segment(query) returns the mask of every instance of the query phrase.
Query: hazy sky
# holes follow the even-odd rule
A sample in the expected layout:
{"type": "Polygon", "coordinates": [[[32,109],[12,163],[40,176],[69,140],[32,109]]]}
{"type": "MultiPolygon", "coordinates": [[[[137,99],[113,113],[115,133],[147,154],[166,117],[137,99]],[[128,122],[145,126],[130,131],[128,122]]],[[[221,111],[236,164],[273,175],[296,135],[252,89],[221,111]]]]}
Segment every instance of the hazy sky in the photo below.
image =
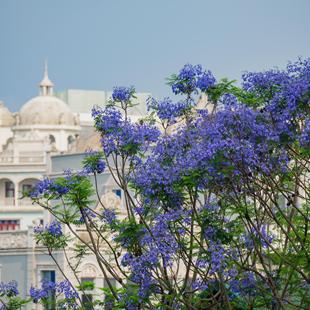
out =
{"type": "Polygon", "coordinates": [[[170,90],[165,83],[165,78],[178,70],[186,63],[200,64],[213,71],[218,78],[226,76],[238,80],[244,70],[260,70],[275,66],[283,67],[288,60],[294,60],[299,56],[310,56],[310,0],[152,0],[0,0],[0,97],[12,111],[18,110],[23,103],[38,93],[37,86],[42,78],[44,58],[48,58],[50,77],[55,84],[56,91],[70,88],[111,90],[114,85],[135,85],[137,90],[150,92],[157,97],[170,95],[170,90]]]}

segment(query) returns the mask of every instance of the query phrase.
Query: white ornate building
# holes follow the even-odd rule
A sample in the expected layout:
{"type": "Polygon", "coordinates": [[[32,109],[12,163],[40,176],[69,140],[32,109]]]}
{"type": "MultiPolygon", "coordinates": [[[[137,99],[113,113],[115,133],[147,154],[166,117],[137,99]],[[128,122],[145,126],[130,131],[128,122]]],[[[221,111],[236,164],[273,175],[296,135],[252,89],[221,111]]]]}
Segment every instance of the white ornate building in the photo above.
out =
{"type": "MultiPolygon", "coordinates": [[[[39,85],[39,95],[31,99],[24,104],[19,112],[13,113],[0,101],[0,282],[17,281],[22,296],[26,297],[31,286],[39,286],[42,279],[46,278],[57,281],[62,280],[62,276],[55,264],[42,248],[37,246],[33,238],[33,225],[44,224],[49,221],[49,214],[39,206],[32,204],[28,198],[20,199],[24,192],[30,190],[32,186],[45,176],[56,177],[62,174],[63,170],[70,167],[74,170],[81,170],[81,163],[87,148],[96,149],[99,145],[98,135],[93,131],[90,113],[91,106],[95,104],[106,105],[111,92],[98,91],[70,90],[56,94],[53,91],[53,84],[48,76],[47,66],[45,66],[43,79],[39,85]]],[[[100,176],[100,194],[109,206],[122,209],[122,193],[115,185],[109,173],[105,173],[100,176]]],[[[89,256],[83,263],[80,272],[81,280],[86,279],[94,281],[97,287],[102,287],[106,284],[93,256],[89,256]]],[[[145,115],[145,101],[149,94],[141,93],[137,95],[137,100],[142,103],[142,108],[134,111],[131,116],[134,119],[145,115]]],[[[58,262],[65,270],[68,268],[63,255],[59,253],[56,257],[58,262]]],[[[78,232],[82,237],[86,233],[82,230],[78,232]]],[[[34,309],[33,305],[29,305],[28,309],[34,309]]]]}
{"type": "Polygon", "coordinates": [[[51,154],[67,152],[74,148],[76,141],[81,130],[78,117],[73,114],[67,104],[53,95],[53,85],[48,76],[47,67],[45,67],[44,77],[39,86],[39,95],[31,99],[24,104],[18,113],[12,114],[1,101],[0,106],[0,231],[20,229],[25,230],[35,220],[42,220],[43,214],[42,210],[39,206],[31,205],[30,201],[26,199],[21,200],[22,193],[30,189],[48,170],[49,158],[51,154]]]}

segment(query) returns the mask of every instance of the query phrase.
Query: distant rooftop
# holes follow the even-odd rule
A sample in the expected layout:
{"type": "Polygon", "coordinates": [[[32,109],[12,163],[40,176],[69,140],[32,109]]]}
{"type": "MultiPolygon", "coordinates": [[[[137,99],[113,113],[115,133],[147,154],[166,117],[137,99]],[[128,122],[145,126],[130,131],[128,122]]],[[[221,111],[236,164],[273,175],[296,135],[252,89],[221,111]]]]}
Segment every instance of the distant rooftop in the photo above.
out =
{"type": "MultiPolygon", "coordinates": [[[[66,102],[74,113],[90,113],[93,106],[97,105],[101,106],[105,106],[112,95],[112,91],[94,90],[69,89],[68,89],[64,91],[58,92],[55,95],[62,100],[66,102]]],[[[137,99],[134,99],[134,103],[140,103],[136,107],[132,108],[129,114],[134,115],[144,116],[146,113],[146,102],[147,98],[152,95],[149,93],[137,93],[136,95],[137,99]]]]}

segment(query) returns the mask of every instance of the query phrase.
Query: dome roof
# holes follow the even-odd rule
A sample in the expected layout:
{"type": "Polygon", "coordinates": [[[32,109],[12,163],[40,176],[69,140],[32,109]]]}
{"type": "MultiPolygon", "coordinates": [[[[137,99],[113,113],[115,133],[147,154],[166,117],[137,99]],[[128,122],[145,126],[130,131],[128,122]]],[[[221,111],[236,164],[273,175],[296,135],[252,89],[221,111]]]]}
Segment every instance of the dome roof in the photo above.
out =
{"type": "Polygon", "coordinates": [[[53,96],[39,96],[30,100],[23,105],[19,113],[19,119],[20,125],[31,125],[35,124],[54,125],[62,125],[60,124],[69,125],[76,125],[75,118],[72,112],[66,103],[59,99],[53,96]]]}
{"type": "Polygon", "coordinates": [[[45,62],[44,76],[43,79],[39,85],[40,89],[40,95],[30,100],[23,105],[19,113],[18,118],[17,125],[32,125],[36,124],[45,125],[76,125],[76,120],[72,112],[66,103],[59,99],[53,95],[53,87],[54,85],[48,77],[48,73],[47,62],[45,62]]]}
{"type": "Polygon", "coordinates": [[[0,101],[0,127],[12,127],[10,126],[14,125],[14,119],[13,115],[4,104],[4,102],[2,101],[0,101]]]}

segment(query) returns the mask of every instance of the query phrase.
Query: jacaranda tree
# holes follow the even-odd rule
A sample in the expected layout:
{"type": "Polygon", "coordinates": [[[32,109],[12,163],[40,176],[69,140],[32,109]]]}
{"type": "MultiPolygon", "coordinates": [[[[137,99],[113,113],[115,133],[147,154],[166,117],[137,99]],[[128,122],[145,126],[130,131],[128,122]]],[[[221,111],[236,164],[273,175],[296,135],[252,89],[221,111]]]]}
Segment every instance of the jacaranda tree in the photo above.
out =
{"type": "MultiPolygon", "coordinates": [[[[300,59],[287,65],[287,69],[243,74],[241,87],[226,79],[217,81],[210,71],[206,71],[199,65],[186,65],[168,80],[174,94],[184,98],[176,102],[169,98],[148,100],[149,115],[137,122],[132,122],[128,113],[134,105],[135,88],[115,87],[109,105],[103,108],[95,107],[92,111],[96,129],[101,135],[102,151],[89,153],[85,156],[82,172],[66,171],[63,178],[42,180],[30,194],[34,202],[49,211],[55,219],[52,223],[35,229],[36,240],[58,264],[53,251],[67,251],[74,237],[76,261],[80,263],[85,255],[95,255],[98,265],[108,285],[103,291],[105,302],[101,296],[87,305],[88,309],[96,308],[115,309],[310,309],[309,179],[310,113],[310,59],[300,59]],[[126,211],[125,217],[101,201],[99,193],[98,174],[108,171],[123,192],[126,211]],[[87,231],[90,242],[86,242],[75,232],[78,225],[87,231]],[[207,107],[196,104],[202,95],[208,99],[207,107]],[[96,179],[94,189],[89,179],[90,174],[96,179]],[[116,279],[117,287],[111,283],[110,278],[116,279]],[[101,212],[93,209],[99,203],[101,212]],[[97,191],[97,201],[92,200],[97,191]]],[[[45,303],[52,302],[57,309],[83,309],[80,294],[91,284],[72,285],[64,272],[64,281],[59,283],[43,282],[41,287],[29,291],[31,301],[45,303]]],[[[11,283],[0,286],[3,302],[19,304],[16,287],[11,283]]],[[[75,274],[78,267],[69,264],[75,274]]]]}

